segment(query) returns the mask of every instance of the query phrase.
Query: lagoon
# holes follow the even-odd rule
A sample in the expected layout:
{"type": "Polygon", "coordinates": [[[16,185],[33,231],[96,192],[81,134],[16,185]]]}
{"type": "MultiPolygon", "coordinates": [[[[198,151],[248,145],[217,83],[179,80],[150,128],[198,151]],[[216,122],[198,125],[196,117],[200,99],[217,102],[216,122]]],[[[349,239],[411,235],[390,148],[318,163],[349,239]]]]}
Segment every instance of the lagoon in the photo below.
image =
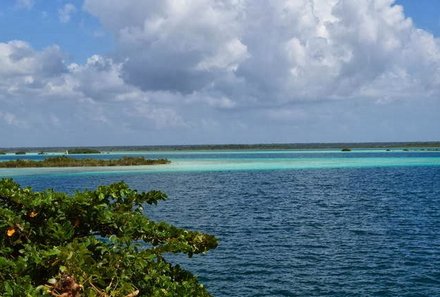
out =
{"type": "MultiPolygon", "coordinates": [[[[390,152],[376,149],[370,150],[365,149],[348,152],[343,152],[336,150],[280,150],[276,151],[256,150],[219,151],[139,152],[111,152],[100,154],[93,154],[73,155],[73,158],[119,159],[125,156],[135,156],[158,159],[162,158],[171,160],[171,164],[152,166],[90,167],[72,168],[56,168],[0,169],[0,175],[5,176],[11,176],[49,174],[87,174],[136,173],[189,172],[273,170],[317,169],[334,168],[360,168],[383,167],[416,166],[440,166],[440,152],[419,151],[413,152],[394,151],[390,152]]],[[[19,156],[10,154],[0,156],[0,161],[6,161],[19,159],[40,160],[48,157],[44,155],[30,154],[19,156]]],[[[63,155],[58,153],[50,153],[50,157],[63,155]]]]}
{"type": "MultiPolygon", "coordinates": [[[[209,151],[112,153],[92,156],[98,158],[119,158],[123,155],[143,155],[148,158],[168,158],[173,162],[167,165],[126,168],[70,168],[0,169],[0,176],[12,177],[24,186],[28,185],[37,190],[48,188],[70,192],[122,180],[138,190],[160,189],[169,194],[169,200],[146,209],[146,215],[158,220],[165,220],[182,227],[196,229],[216,235],[221,241],[217,249],[191,259],[179,256],[170,256],[171,260],[179,263],[196,274],[215,296],[350,296],[355,295],[390,296],[435,296],[440,290],[440,169],[440,152],[413,152],[374,150],[357,150],[345,153],[335,150],[320,150],[298,151],[209,151]]],[[[37,155],[15,156],[5,155],[0,159],[13,158],[45,158],[37,155]]]]}

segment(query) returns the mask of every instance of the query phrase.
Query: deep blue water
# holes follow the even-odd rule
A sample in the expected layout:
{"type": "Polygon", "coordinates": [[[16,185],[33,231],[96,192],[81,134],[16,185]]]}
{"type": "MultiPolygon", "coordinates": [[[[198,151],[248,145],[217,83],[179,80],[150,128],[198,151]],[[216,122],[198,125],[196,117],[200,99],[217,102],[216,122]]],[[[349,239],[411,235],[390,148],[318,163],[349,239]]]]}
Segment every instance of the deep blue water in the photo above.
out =
{"type": "MultiPolygon", "coordinates": [[[[168,221],[182,227],[200,230],[217,236],[220,240],[220,247],[203,255],[197,255],[190,259],[181,256],[169,258],[196,274],[214,296],[440,296],[440,166],[404,166],[402,167],[342,168],[248,171],[186,172],[88,174],[36,175],[14,177],[20,184],[32,186],[36,190],[48,188],[70,192],[122,180],[138,190],[160,189],[170,195],[168,200],[146,210],[146,214],[154,219],[168,221]]],[[[428,153],[420,153],[420,157],[433,156],[428,153]]],[[[403,155],[395,153],[393,157],[399,158],[403,155]]]]}

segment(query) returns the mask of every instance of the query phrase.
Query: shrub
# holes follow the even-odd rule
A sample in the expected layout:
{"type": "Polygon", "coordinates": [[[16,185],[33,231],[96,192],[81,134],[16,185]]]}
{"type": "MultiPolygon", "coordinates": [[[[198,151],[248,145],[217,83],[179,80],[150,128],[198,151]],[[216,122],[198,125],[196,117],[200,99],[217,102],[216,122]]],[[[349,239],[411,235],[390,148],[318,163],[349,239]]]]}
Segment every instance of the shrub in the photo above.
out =
{"type": "Polygon", "coordinates": [[[69,155],[70,154],[100,154],[101,152],[99,150],[87,148],[76,148],[74,149],[70,149],[67,151],[69,155]]]}
{"type": "Polygon", "coordinates": [[[135,296],[209,296],[209,294],[191,273],[184,270],[177,265],[172,265],[164,259],[164,253],[184,253],[190,257],[194,254],[203,253],[217,246],[217,241],[214,236],[178,228],[163,222],[154,222],[143,214],[143,208],[166,198],[164,193],[156,191],[138,193],[122,182],[100,187],[92,191],[78,192],[72,195],[47,190],[42,192],[34,192],[29,188],[22,188],[11,179],[1,179],[0,187],[0,296],[98,296],[102,297],[135,296]]]}
{"type": "Polygon", "coordinates": [[[120,159],[109,160],[91,159],[78,159],[72,158],[65,156],[58,156],[56,157],[50,157],[43,160],[38,161],[32,160],[24,160],[20,159],[0,162],[0,168],[21,168],[44,167],[81,167],[86,166],[90,167],[107,166],[129,166],[152,165],[168,164],[170,161],[166,159],[146,159],[143,157],[124,157],[120,159]]]}

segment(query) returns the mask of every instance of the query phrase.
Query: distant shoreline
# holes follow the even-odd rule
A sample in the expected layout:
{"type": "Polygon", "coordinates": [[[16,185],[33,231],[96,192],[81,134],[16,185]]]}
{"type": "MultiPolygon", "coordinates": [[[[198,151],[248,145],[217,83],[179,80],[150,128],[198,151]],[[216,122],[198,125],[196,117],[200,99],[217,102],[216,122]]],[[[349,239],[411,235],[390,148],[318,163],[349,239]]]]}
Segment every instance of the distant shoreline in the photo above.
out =
{"type": "Polygon", "coordinates": [[[289,149],[293,150],[310,149],[340,149],[344,148],[359,149],[435,149],[440,148],[440,141],[432,141],[430,142],[376,142],[354,143],[284,143],[262,144],[217,144],[195,145],[159,145],[137,146],[94,146],[72,147],[18,147],[0,148],[0,153],[13,153],[17,154],[36,153],[43,154],[57,152],[69,152],[74,151],[79,152],[83,151],[90,154],[97,154],[110,152],[157,151],[178,151],[227,150],[284,150],[289,149]]]}

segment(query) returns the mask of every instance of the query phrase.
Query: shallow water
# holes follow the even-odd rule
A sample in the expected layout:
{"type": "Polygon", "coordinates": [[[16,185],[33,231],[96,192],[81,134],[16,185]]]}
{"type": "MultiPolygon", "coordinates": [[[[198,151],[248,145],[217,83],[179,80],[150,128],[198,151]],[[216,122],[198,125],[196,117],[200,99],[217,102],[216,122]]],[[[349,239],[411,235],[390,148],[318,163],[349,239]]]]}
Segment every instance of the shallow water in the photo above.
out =
{"type": "MultiPolygon", "coordinates": [[[[277,151],[214,151],[160,152],[138,152],[74,155],[73,158],[83,158],[114,159],[132,155],[141,156],[148,158],[169,158],[172,164],[151,166],[121,167],[99,167],[59,168],[0,169],[0,174],[4,176],[11,176],[50,174],[54,175],[67,174],[92,174],[97,175],[104,174],[135,173],[192,172],[227,171],[247,171],[305,169],[340,168],[394,167],[403,166],[440,166],[440,152],[386,152],[382,150],[361,150],[350,152],[312,150],[306,151],[281,150],[277,151]]],[[[47,157],[35,154],[21,156],[9,155],[0,156],[0,161],[19,159],[41,160],[47,157]]]]}
{"type": "Polygon", "coordinates": [[[370,151],[353,153],[327,152],[239,152],[220,153],[158,153],[154,156],[169,157],[173,163],[165,166],[136,169],[128,168],[124,171],[96,169],[64,169],[60,171],[49,169],[0,170],[0,175],[13,176],[20,184],[32,186],[36,189],[52,188],[70,192],[122,180],[139,190],[160,189],[169,194],[169,200],[147,209],[146,214],[155,219],[168,221],[182,227],[200,230],[217,235],[221,242],[217,249],[190,259],[179,256],[169,258],[194,272],[215,296],[437,296],[440,288],[440,153],[390,152],[370,151]]]}

